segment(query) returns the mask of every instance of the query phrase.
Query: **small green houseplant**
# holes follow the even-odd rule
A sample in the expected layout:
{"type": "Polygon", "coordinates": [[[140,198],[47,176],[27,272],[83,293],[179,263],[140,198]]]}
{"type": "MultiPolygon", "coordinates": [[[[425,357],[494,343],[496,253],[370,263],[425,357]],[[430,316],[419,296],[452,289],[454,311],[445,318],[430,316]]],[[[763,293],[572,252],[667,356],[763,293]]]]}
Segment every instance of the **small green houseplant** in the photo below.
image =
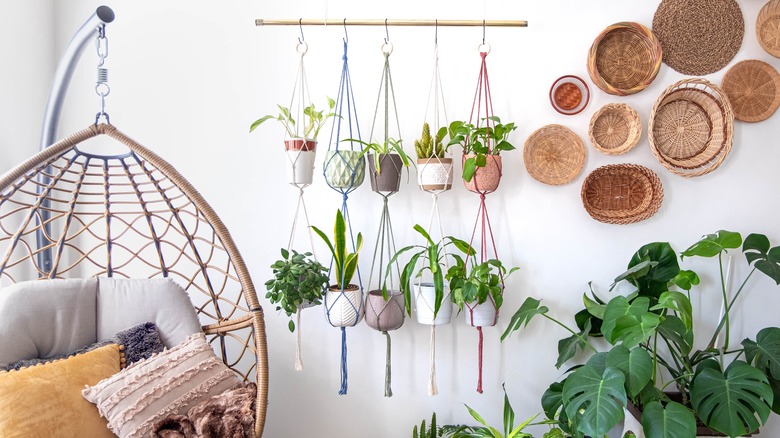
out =
{"type": "Polygon", "coordinates": [[[418,172],[418,184],[423,190],[432,191],[440,191],[449,190],[452,185],[452,178],[453,170],[452,159],[445,156],[450,145],[445,146],[443,142],[447,132],[447,127],[441,127],[433,137],[430,131],[430,125],[424,122],[420,139],[415,140],[415,151],[417,156],[418,172]]]}
{"type": "Polygon", "coordinates": [[[387,293],[386,280],[391,273],[399,257],[410,251],[415,251],[402,269],[400,279],[400,291],[404,294],[406,313],[411,317],[411,293],[414,287],[414,279],[420,279],[427,270],[432,276],[435,295],[433,313],[435,318],[440,308],[444,298],[446,266],[447,247],[452,245],[466,255],[474,255],[475,251],[469,244],[462,240],[449,236],[444,237],[441,241],[434,242],[427,231],[417,223],[414,228],[426,241],[424,245],[410,245],[398,250],[388,263],[383,288],[383,295],[387,293]],[[425,263],[418,270],[417,265],[421,258],[425,263]]]}
{"type": "Polygon", "coordinates": [[[538,414],[532,416],[515,427],[514,420],[515,414],[504,388],[503,423],[503,433],[496,428],[489,425],[482,416],[469,406],[465,405],[469,413],[481,426],[455,425],[445,425],[440,428],[444,437],[461,438],[531,438],[534,436],[523,431],[527,426],[535,424],[531,422],[536,418],[538,414]]]}
{"type": "Polygon", "coordinates": [[[318,111],[313,103],[303,109],[303,114],[304,120],[296,121],[290,109],[281,105],[276,105],[279,109],[279,114],[275,115],[271,114],[263,116],[251,124],[250,129],[251,133],[259,126],[268,120],[274,119],[281,123],[285,129],[288,136],[292,139],[299,138],[316,142],[319,132],[324,125],[327,119],[337,116],[333,111],[336,104],[334,100],[328,97],[328,113],[324,110],[318,111]]]}
{"type": "Polygon", "coordinates": [[[471,155],[464,161],[462,178],[467,182],[471,181],[478,168],[487,166],[487,155],[498,157],[502,151],[508,151],[516,149],[508,140],[508,135],[518,127],[513,123],[502,124],[499,116],[492,116],[482,119],[485,124],[478,127],[472,124],[461,121],[453,121],[449,127],[450,142],[448,146],[457,144],[461,145],[464,155],[471,155]],[[494,123],[491,127],[488,122],[494,123]]]}
{"type": "Polygon", "coordinates": [[[658,242],[643,245],[632,257],[625,272],[616,277],[614,285],[625,281],[633,291],[626,296],[618,295],[606,302],[594,294],[584,296],[585,308],[575,316],[577,328],[570,328],[547,314],[549,309],[533,298],[528,298],[514,315],[502,338],[526,326],[533,317],[540,315],[567,329],[572,334],[559,342],[557,368],[575,356],[577,351],[586,349],[592,354],[584,365],[570,369],[562,380],[553,383],[542,397],[542,404],[547,417],[558,419],[560,427],[575,436],[600,436],[624,418],[624,408],[629,402],[640,410],[642,425],[646,438],[691,437],[697,434],[697,423],[731,437],[752,433],[767,420],[771,412],[780,413],[780,328],[768,327],[760,330],[754,339],[744,339],[739,347],[730,344],[730,325],[735,305],[753,274],[758,270],[780,285],[780,246],[772,247],[767,236],[752,233],[743,240],[739,233],[722,230],[705,236],[680,254],[680,261],[687,257],[717,258],[720,274],[717,283],[718,293],[709,296],[720,296],[724,312],[703,348],[696,348],[695,336],[702,336],[694,327],[692,295],[700,283],[699,276],[693,271],[680,269],[677,255],[668,243],[658,242]],[[724,255],[740,246],[750,270],[733,295],[729,296],[723,262],[724,255]],[[606,351],[601,351],[589,340],[593,336],[601,336],[608,344],[606,351]],[[717,342],[722,334],[725,338],[722,347],[717,342]]]}
{"type": "Polygon", "coordinates": [[[446,149],[443,144],[444,137],[447,135],[447,127],[441,127],[438,131],[435,136],[431,136],[429,123],[425,122],[423,125],[421,137],[420,139],[415,140],[415,151],[418,159],[420,160],[432,158],[443,158],[446,152],[446,149]]]}
{"type": "MultiPolygon", "coordinates": [[[[322,231],[315,226],[311,226],[312,230],[325,242],[333,257],[333,268],[335,269],[336,279],[335,289],[342,291],[359,288],[357,286],[350,284],[358,266],[358,256],[363,244],[362,233],[358,233],[356,239],[355,249],[353,253],[349,253],[347,249],[347,229],[345,220],[341,210],[337,210],[334,227],[334,240],[331,242],[330,238],[322,231]]],[[[332,291],[335,286],[331,286],[332,291]]]]}
{"type": "Polygon", "coordinates": [[[396,140],[390,136],[383,142],[368,142],[358,139],[344,139],[343,142],[356,142],[364,146],[361,156],[371,153],[373,156],[372,162],[374,167],[373,171],[377,174],[381,174],[381,162],[386,155],[397,154],[404,167],[408,167],[411,163],[410,157],[405,152],[402,145],[402,140],[396,140]]]}
{"type": "Polygon", "coordinates": [[[503,281],[519,268],[513,267],[508,271],[501,261],[497,259],[490,259],[477,264],[473,257],[469,258],[470,264],[458,255],[453,255],[456,261],[455,265],[449,268],[446,277],[449,282],[453,301],[462,312],[465,304],[472,304],[476,305],[485,303],[490,296],[498,311],[503,303],[503,281]]]}
{"type": "MultiPolygon", "coordinates": [[[[274,277],[265,282],[267,290],[266,298],[273,304],[277,304],[276,311],[283,310],[288,317],[292,315],[304,306],[321,304],[323,292],[328,283],[328,269],[312,258],[312,252],[300,253],[294,250],[290,251],[282,248],[281,253],[282,258],[271,265],[274,277]]],[[[295,323],[291,319],[287,326],[292,333],[295,329],[295,323]]]]}
{"type": "Polygon", "coordinates": [[[437,427],[436,418],[436,413],[434,412],[431,417],[430,424],[427,428],[426,423],[423,419],[420,426],[415,425],[413,429],[412,438],[436,438],[442,436],[442,431],[437,427]]]}

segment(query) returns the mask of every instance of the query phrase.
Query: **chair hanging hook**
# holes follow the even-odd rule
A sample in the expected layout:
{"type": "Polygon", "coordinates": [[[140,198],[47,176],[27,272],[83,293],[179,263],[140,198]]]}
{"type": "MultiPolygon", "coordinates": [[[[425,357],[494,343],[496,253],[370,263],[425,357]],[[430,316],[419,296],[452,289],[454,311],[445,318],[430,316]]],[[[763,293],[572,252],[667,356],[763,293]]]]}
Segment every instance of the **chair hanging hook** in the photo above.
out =
{"type": "Polygon", "coordinates": [[[108,84],[108,69],[104,67],[105,60],[108,56],[108,41],[105,29],[105,25],[98,26],[98,35],[96,41],[96,49],[98,57],[97,73],[97,77],[95,90],[100,99],[100,104],[99,111],[96,115],[95,120],[95,126],[99,123],[101,116],[105,119],[106,123],[110,124],[109,116],[105,109],[105,99],[110,93],[110,88],[108,84]]]}

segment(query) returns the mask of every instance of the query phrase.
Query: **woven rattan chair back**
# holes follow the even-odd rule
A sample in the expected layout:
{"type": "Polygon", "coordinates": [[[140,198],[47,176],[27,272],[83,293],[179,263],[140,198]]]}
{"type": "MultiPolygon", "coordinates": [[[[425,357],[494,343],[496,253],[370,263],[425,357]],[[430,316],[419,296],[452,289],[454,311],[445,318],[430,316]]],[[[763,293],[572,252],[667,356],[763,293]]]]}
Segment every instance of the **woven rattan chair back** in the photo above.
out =
{"type": "Polygon", "coordinates": [[[267,404],[267,349],[263,312],[245,264],[225,226],[193,186],[169,164],[110,125],[100,124],[76,133],[47,148],[0,178],[0,283],[7,284],[39,278],[69,278],[99,276],[126,278],[173,278],[187,290],[210,342],[225,363],[245,380],[257,380],[256,436],[262,436],[267,404]],[[125,145],[130,150],[120,155],[105,156],[82,152],[76,145],[103,134],[125,145]],[[50,253],[50,265],[42,266],[44,252],[50,253]]]}

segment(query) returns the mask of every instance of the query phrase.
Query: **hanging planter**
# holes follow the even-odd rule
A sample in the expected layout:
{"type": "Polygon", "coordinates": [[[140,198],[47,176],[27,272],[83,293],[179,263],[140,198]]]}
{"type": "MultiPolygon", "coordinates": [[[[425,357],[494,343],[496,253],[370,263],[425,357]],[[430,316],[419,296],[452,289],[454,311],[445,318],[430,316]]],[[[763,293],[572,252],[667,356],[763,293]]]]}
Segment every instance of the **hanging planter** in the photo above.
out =
{"type": "Polygon", "coordinates": [[[325,297],[325,305],[328,322],[335,327],[351,327],[356,325],[362,320],[365,310],[362,304],[362,293],[358,285],[348,284],[343,289],[337,285],[329,287],[325,297]]]}
{"type": "Polygon", "coordinates": [[[384,331],[396,330],[402,326],[404,322],[404,298],[400,291],[388,291],[386,300],[381,290],[373,290],[368,293],[365,306],[366,308],[366,323],[375,330],[384,331]]]}
{"type": "Polygon", "coordinates": [[[499,312],[493,299],[489,299],[482,304],[470,303],[465,305],[466,308],[464,312],[466,321],[467,324],[473,327],[486,327],[495,326],[498,320],[499,312]]]}
{"type": "Polygon", "coordinates": [[[415,314],[418,323],[426,325],[445,325],[450,323],[452,314],[452,305],[450,297],[449,288],[445,286],[443,290],[444,296],[436,313],[436,286],[432,283],[421,283],[415,285],[415,314]]]}
{"type": "Polygon", "coordinates": [[[423,191],[434,192],[443,192],[451,189],[453,178],[453,162],[451,158],[445,158],[431,157],[433,158],[417,159],[418,169],[418,184],[423,191]]]}
{"type": "MultiPolygon", "coordinates": [[[[502,157],[494,155],[487,155],[485,158],[485,165],[476,169],[470,181],[464,180],[465,187],[470,191],[477,193],[488,193],[493,192],[498,188],[502,174],[502,157]]],[[[476,159],[476,154],[463,154],[463,160],[464,168],[467,161],[471,159],[476,159]]]]}
{"type": "Polygon", "coordinates": [[[295,185],[310,185],[313,180],[313,175],[317,142],[311,139],[297,138],[292,138],[284,141],[287,159],[286,174],[287,172],[288,183],[295,185]]]}
{"type": "Polygon", "coordinates": [[[353,190],[363,183],[365,175],[365,160],[360,151],[344,150],[330,150],[326,152],[324,164],[326,182],[331,187],[338,190],[353,190]]]}
{"type": "Polygon", "coordinates": [[[401,155],[394,153],[386,154],[369,154],[369,164],[371,188],[375,192],[396,192],[400,189],[401,173],[404,166],[401,155]]]}

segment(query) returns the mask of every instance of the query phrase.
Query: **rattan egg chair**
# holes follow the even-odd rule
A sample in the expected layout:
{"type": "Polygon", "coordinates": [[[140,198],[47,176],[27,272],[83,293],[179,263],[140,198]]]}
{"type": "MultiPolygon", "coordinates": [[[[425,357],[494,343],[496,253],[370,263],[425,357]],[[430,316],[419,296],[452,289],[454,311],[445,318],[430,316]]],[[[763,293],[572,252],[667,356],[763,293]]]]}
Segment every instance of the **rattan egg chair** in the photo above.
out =
{"type": "Polygon", "coordinates": [[[109,124],[92,125],[56,143],[0,177],[0,281],[3,285],[39,278],[82,278],[96,276],[123,278],[148,278],[171,277],[187,290],[210,342],[225,363],[246,381],[257,380],[257,394],[255,432],[260,438],[265,423],[268,383],[266,337],[263,312],[245,264],[222,221],[191,184],[168,163],[109,124]],[[98,155],[79,150],[78,144],[97,136],[99,142],[116,140],[130,150],[117,155],[98,155]]]}

